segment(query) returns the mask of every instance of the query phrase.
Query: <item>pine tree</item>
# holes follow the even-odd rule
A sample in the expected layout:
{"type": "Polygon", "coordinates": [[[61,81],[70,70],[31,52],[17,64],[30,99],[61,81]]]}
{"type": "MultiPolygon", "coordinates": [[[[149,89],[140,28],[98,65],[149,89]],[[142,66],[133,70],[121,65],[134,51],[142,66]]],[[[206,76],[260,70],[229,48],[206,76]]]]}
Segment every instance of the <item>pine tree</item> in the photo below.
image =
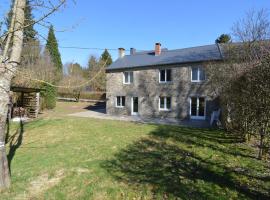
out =
{"type": "Polygon", "coordinates": [[[215,41],[215,43],[227,43],[231,42],[231,36],[228,34],[221,34],[215,41]]]}
{"type": "Polygon", "coordinates": [[[112,59],[110,54],[107,49],[105,49],[101,56],[101,60],[104,62],[106,62],[106,66],[108,66],[112,64],[112,59]]]}
{"type": "MultiPolygon", "coordinates": [[[[54,33],[54,29],[53,26],[50,26],[50,27],[47,40],[46,49],[56,69],[57,73],[56,75],[58,80],[57,82],[59,81],[59,77],[58,75],[62,76],[62,65],[61,56],[58,47],[58,43],[56,39],[56,37],[54,33]]],[[[56,88],[50,85],[45,83],[42,87],[45,89],[42,95],[44,98],[43,107],[49,109],[51,109],[55,107],[56,105],[56,94],[57,96],[56,88]]]]}
{"type": "Polygon", "coordinates": [[[47,40],[46,49],[48,52],[56,68],[59,73],[62,73],[62,65],[61,56],[58,47],[58,43],[55,35],[53,26],[51,24],[49,31],[47,40]]]}

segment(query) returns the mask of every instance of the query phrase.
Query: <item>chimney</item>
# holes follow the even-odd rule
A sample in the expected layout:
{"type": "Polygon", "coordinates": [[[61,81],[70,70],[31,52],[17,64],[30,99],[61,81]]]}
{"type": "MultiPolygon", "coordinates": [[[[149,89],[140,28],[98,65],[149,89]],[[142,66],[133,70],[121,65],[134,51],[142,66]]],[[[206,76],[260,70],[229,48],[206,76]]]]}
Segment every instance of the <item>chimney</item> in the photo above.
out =
{"type": "Polygon", "coordinates": [[[118,48],[119,56],[119,58],[123,58],[125,55],[125,49],[123,48],[118,48]]]}
{"type": "Polygon", "coordinates": [[[136,49],[134,48],[130,48],[130,55],[135,55],[136,51],[136,49]]]}
{"type": "Polygon", "coordinates": [[[159,56],[161,53],[161,44],[159,43],[155,43],[155,56],[159,56]]]}

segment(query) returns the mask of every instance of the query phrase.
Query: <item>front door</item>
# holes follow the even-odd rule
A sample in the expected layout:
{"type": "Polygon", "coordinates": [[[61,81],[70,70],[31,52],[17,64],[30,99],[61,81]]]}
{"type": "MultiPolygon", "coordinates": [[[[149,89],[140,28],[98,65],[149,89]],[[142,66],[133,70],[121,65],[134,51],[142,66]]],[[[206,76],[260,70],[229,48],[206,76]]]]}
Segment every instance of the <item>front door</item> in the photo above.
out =
{"type": "Polygon", "coordinates": [[[131,102],[131,114],[133,115],[137,115],[138,113],[138,105],[139,107],[138,103],[139,105],[138,98],[139,97],[132,97],[131,102]]]}
{"type": "Polygon", "coordinates": [[[205,111],[206,107],[205,98],[203,97],[191,97],[190,100],[190,113],[191,119],[200,119],[204,120],[205,118],[205,111]]]}

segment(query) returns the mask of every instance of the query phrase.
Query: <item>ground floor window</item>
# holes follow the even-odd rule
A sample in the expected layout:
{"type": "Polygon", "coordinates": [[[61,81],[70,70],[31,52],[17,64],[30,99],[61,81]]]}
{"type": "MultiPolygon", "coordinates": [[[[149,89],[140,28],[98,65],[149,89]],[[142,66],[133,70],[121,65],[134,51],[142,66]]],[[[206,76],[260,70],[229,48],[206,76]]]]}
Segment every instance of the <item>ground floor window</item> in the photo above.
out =
{"type": "Polygon", "coordinates": [[[116,99],[116,107],[124,107],[125,105],[125,96],[117,96],[116,99]]]}
{"type": "Polygon", "coordinates": [[[192,119],[205,119],[206,102],[204,97],[191,97],[190,100],[190,115],[192,119]]]}
{"type": "Polygon", "coordinates": [[[171,108],[171,97],[160,97],[159,100],[159,110],[170,110],[171,108]]]}

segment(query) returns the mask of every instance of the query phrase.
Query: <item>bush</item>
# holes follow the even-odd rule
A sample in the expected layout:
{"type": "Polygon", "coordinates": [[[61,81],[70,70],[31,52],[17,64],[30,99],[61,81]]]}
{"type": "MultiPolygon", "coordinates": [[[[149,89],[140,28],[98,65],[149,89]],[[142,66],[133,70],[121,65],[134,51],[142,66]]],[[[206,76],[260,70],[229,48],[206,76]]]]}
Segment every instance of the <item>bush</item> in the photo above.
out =
{"type": "Polygon", "coordinates": [[[42,100],[41,105],[41,109],[51,109],[55,108],[56,104],[56,93],[57,95],[55,87],[52,86],[47,84],[44,84],[42,87],[43,91],[42,89],[41,94],[42,100]]]}

